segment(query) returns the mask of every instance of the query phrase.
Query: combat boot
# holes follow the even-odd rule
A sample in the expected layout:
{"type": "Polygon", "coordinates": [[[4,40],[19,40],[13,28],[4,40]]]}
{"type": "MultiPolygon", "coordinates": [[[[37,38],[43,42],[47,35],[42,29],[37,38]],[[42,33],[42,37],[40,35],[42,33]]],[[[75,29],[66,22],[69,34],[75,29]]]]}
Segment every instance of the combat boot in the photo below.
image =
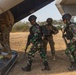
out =
{"type": "Polygon", "coordinates": [[[76,70],[76,62],[72,62],[69,68],[68,69],[69,71],[73,71],[76,70]]]}
{"type": "Polygon", "coordinates": [[[4,58],[11,59],[12,57],[12,53],[8,53],[2,52],[2,54],[4,58]]]}
{"type": "Polygon", "coordinates": [[[5,52],[6,52],[6,50],[4,48],[0,51],[5,52]]]}
{"type": "Polygon", "coordinates": [[[46,70],[49,71],[51,70],[49,66],[44,66],[46,67],[42,68],[42,71],[46,70]]]}
{"type": "Polygon", "coordinates": [[[53,55],[53,59],[55,62],[56,59],[56,55],[53,55]]]}
{"type": "Polygon", "coordinates": [[[23,71],[30,72],[31,71],[31,67],[32,66],[28,65],[27,66],[22,68],[23,71]]]}
{"type": "Polygon", "coordinates": [[[42,71],[46,70],[49,71],[51,70],[48,64],[48,63],[47,61],[45,65],[44,63],[44,68],[42,68],[42,71]]]}
{"type": "Polygon", "coordinates": [[[8,55],[3,56],[8,59],[11,59],[12,58],[12,54],[8,54],[8,55]]]}

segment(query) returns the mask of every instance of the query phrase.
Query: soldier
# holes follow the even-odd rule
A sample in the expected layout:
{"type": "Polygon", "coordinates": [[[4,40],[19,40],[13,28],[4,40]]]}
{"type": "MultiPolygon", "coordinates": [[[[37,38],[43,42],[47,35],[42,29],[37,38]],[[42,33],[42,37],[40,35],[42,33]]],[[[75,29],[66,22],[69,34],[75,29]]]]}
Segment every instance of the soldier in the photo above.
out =
{"type": "Polygon", "coordinates": [[[71,15],[68,13],[64,14],[62,17],[63,21],[66,25],[66,26],[63,32],[63,37],[66,37],[67,41],[68,39],[67,49],[65,51],[66,55],[69,57],[71,64],[69,68],[67,69],[71,70],[71,71],[76,69],[76,61],[74,53],[75,53],[76,43],[76,25],[70,21],[71,19],[71,15]]]}
{"type": "Polygon", "coordinates": [[[0,41],[3,48],[2,53],[3,51],[7,53],[8,54],[4,57],[11,58],[11,52],[10,43],[9,39],[11,30],[12,30],[12,26],[14,25],[14,18],[11,12],[12,11],[7,10],[9,11],[7,11],[2,14],[0,14],[0,32],[1,34],[0,41]]]}
{"type": "Polygon", "coordinates": [[[31,71],[32,62],[34,57],[35,52],[39,51],[40,55],[43,60],[43,63],[45,67],[41,70],[50,70],[47,60],[47,58],[44,51],[43,47],[42,36],[40,27],[36,22],[36,18],[38,18],[34,15],[31,15],[28,20],[29,20],[32,26],[30,29],[30,35],[31,37],[30,42],[32,45],[30,50],[28,54],[28,57],[27,66],[23,67],[22,70],[25,71],[31,71]]]}
{"type": "Polygon", "coordinates": [[[47,54],[47,46],[48,42],[49,42],[51,50],[52,56],[53,56],[53,60],[55,60],[55,50],[54,45],[53,36],[51,35],[55,34],[59,33],[58,32],[57,28],[52,25],[53,20],[51,19],[53,18],[49,18],[46,20],[47,24],[45,25],[46,31],[47,33],[44,32],[43,35],[43,39],[45,51],[47,54]]]}

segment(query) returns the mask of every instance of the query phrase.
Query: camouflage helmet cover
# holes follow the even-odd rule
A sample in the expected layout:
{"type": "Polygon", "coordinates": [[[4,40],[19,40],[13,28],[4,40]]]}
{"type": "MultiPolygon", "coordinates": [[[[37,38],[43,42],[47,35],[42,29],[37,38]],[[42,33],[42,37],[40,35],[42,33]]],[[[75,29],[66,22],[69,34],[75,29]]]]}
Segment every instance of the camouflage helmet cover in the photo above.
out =
{"type": "Polygon", "coordinates": [[[38,18],[34,15],[31,15],[28,19],[28,21],[36,20],[38,18]]]}

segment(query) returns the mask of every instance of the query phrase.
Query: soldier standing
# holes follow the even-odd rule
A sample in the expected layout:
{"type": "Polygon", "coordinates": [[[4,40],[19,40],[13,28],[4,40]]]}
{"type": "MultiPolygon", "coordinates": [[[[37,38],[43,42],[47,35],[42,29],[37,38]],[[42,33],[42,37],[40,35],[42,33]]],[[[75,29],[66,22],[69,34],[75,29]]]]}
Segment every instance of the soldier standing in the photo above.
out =
{"type": "Polygon", "coordinates": [[[34,57],[35,52],[39,51],[40,55],[43,60],[43,63],[45,67],[41,70],[50,70],[47,60],[47,58],[43,48],[42,36],[40,27],[36,22],[36,18],[38,18],[34,15],[31,15],[28,20],[29,20],[32,26],[30,29],[30,35],[31,37],[30,42],[32,45],[32,46],[28,54],[28,57],[27,66],[23,67],[22,70],[25,71],[31,71],[32,62],[34,57]]]}
{"type": "Polygon", "coordinates": [[[51,53],[53,57],[53,60],[55,60],[55,50],[54,45],[53,36],[51,35],[55,34],[59,33],[58,32],[57,28],[52,25],[53,20],[51,19],[53,18],[49,18],[45,21],[48,23],[44,26],[46,29],[46,31],[47,33],[44,32],[43,35],[43,39],[44,45],[45,53],[47,53],[47,46],[48,42],[49,42],[51,50],[51,53]]]}
{"type": "Polygon", "coordinates": [[[65,13],[62,17],[63,21],[66,25],[66,26],[63,32],[63,37],[67,37],[66,38],[69,42],[67,44],[67,49],[65,51],[66,55],[69,57],[71,64],[69,68],[67,69],[71,70],[71,71],[76,69],[76,60],[75,55],[76,41],[76,27],[75,23],[73,23],[69,20],[71,20],[71,16],[68,12],[66,15],[65,13]]]}

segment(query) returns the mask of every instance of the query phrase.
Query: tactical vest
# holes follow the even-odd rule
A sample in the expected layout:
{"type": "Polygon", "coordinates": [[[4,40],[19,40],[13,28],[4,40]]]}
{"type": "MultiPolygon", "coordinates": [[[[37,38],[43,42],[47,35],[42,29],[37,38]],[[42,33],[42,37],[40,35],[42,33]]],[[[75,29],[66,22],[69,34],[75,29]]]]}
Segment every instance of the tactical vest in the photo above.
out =
{"type": "Polygon", "coordinates": [[[68,25],[67,26],[65,29],[66,33],[66,37],[69,41],[70,40],[75,36],[76,36],[76,25],[73,23],[71,23],[68,25]]]}
{"type": "Polygon", "coordinates": [[[32,30],[34,26],[36,28],[35,26],[39,27],[40,33],[38,35],[38,40],[41,40],[42,38],[42,34],[43,36],[41,27],[37,24],[35,25],[33,25],[30,29],[30,33],[31,39],[34,35],[34,34],[32,30]]]}
{"type": "Polygon", "coordinates": [[[52,26],[52,30],[51,31],[50,26],[46,25],[44,26],[42,26],[42,34],[46,37],[52,36],[52,34],[57,34],[58,32],[59,31],[55,28],[57,27],[52,26]],[[54,32],[55,30],[56,32],[57,33],[54,32]]]}
{"type": "Polygon", "coordinates": [[[70,26],[73,36],[74,37],[76,37],[76,24],[75,23],[71,23],[70,26]]]}

